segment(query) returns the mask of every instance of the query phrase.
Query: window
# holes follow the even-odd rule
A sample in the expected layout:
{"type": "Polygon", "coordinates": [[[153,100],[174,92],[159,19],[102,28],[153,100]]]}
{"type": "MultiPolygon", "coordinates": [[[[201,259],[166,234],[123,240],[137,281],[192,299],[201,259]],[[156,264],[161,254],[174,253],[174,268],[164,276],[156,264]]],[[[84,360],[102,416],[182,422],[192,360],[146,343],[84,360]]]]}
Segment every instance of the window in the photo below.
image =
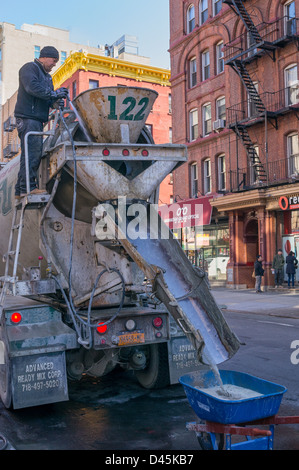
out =
{"type": "Polygon", "coordinates": [[[299,171],[299,148],[298,135],[297,133],[293,133],[287,136],[287,155],[288,159],[289,175],[298,175],[299,171]]]}
{"type": "Polygon", "coordinates": [[[220,191],[224,191],[226,188],[226,175],[225,170],[226,172],[225,159],[225,154],[218,156],[217,160],[218,176],[218,190],[220,191]]]}
{"type": "MultiPolygon", "coordinates": [[[[254,103],[254,99],[248,92],[248,117],[251,117],[256,115],[257,113],[258,115],[258,111],[255,101],[254,103]]],[[[258,82],[253,82],[253,84],[257,93],[258,93],[258,82]]]]}
{"type": "Polygon", "coordinates": [[[187,11],[187,33],[188,33],[192,32],[195,26],[195,12],[194,5],[190,5],[187,11]]]}
{"type": "Polygon", "coordinates": [[[66,60],[67,56],[67,52],[65,51],[61,51],[60,57],[61,59],[61,64],[63,64],[66,60]]]}
{"type": "Polygon", "coordinates": [[[190,88],[194,87],[196,85],[197,81],[197,68],[196,59],[194,56],[189,62],[189,78],[190,88]]]}
{"type": "Polygon", "coordinates": [[[94,89],[99,87],[99,81],[97,80],[89,79],[89,89],[94,89]]]}
{"type": "Polygon", "coordinates": [[[296,33],[296,18],[295,5],[295,1],[288,1],[284,6],[285,29],[285,34],[288,35],[295,35],[296,33]]]}
{"type": "Polygon", "coordinates": [[[170,126],[169,131],[169,143],[172,143],[172,129],[170,126]]]}
{"type": "Polygon", "coordinates": [[[225,101],[225,97],[220,97],[222,98],[218,98],[216,102],[216,118],[219,119],[226,120],[226,110],[225,101]]]}
{"type": "Polygon", "coordinates": [[[206,159],[203,163],[203,167],[204,171],[203,170],[204,182],[204,193],[210,193],[211,191],[211,161],[210,159],[206,159]]]}
{"type": "Polygon", "coordinates": [[[37,59],[39,58],[40,54],[40,46],[34,46],[34,58],[37,59]]]}
{"type": "Polygon", "coordinates": [[[210,57],[208,49],[207,51],[202,52],[202,82],[210,77],[210,57]]]}
{"type": "Polygon", "coordinates": [[[198,113],[197,109],[194,109],[190,111],[189,116],[190,134],[190,141],[193,141],[197,139],[198,137],[198,113]]]}
{"type": "Polygon", "coordinates": [[[286,106],[291,105],[297,104],[298,102],[298,93],[299,95],[298,86],[298,76],[297,65],[294,64],[285,69],[285,94],[286,106]]]}
{"type": "Polygon", "coordinates": [[[255,163],[258,163],[259,159],[259,149],[258,145],[254,145],[253,148],[254,152],[254,156],[251,158],[250,159],[250,184],[253,184],[258,183],[259,179],[259,170],[257,166],[255,166],[255,163]],[[251,159],[254,158],[254,161],[251,159]]]}
{"type": "Polygon", "coordinates": [[[215,17],[218,13],[219,13],[222,8],[222,0],[213,0],[213,13],[215,17]]]}
{"type": "Polygon", "coordinates": [[[216,45],[216,60],[217,62],[216,66],[217,74],[219,74],[223,72],[224,70],[224,59],[223,46],[223,42],[221,42],[216,45]]]}
{"type": "Polygon", "coordinates": [[[208,0],[200,0],[199,5],[199,13],[200,25],[201,25],[207,21],[208,17],[208,0]]]}
{"type": "Polygon", "coordinates": [[[198,168],[197,163],[193,163],[190,167],[190,173],[191,193],[191,197],[197,197],[198,191],[198,168]]]}
{"type": "Polygon", "coordinates": [[[170,93],[168,96],[168,100],[169,114],[172,114],[172,96],[170,93]]]}
{"type": "Polygon", "coordinates": [[[77,93],[76,86],[76,82],[75,80],[72,84],[72,99],[73,99],[75,98],[77,93]]]}
{"type": "Polygon", "coordinates": [[[203,119],[203,135],[205,136],[211,133],[212,129],[211,110],[211,105],[212,104],[208,103],[204,105],[202,109],[203,109],[202,117],[203,119]]]}

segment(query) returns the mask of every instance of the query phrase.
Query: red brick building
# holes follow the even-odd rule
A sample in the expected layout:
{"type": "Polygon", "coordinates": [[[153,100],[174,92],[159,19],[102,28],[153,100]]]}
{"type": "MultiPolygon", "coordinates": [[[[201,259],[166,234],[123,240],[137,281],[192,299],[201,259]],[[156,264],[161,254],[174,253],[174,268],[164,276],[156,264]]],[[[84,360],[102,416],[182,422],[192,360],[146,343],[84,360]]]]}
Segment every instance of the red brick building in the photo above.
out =
{"type": "MultiPolygon", "coordinates": [[[[274,286],[274,279],[271,270],[273,256],[278,248],[283,248],[285,256],[290,249],[299,247],[299,230],[297,197],[299,193],[299,152],[298,143],[299,121],[298,61],[299,35],[299,0],[225,0],[170,0],[170,46],[173,124],[173,143],[187,143],[189,156],[188,163],[174,172],[174,195],[183,199],[213,196],[211,225],[205,226],[196,243],[198,227],[193,228],[193,248],[188,254],[199,266],[206,259],[211,277],[226,277],[227,285],[252,287],[254,282],[252,276],[253,264],[258,253],[262,254],[265,271],[264,286],[274,286]]],[[[188,233],[184,233],[185,245],[188,250],[188,233]]]]}

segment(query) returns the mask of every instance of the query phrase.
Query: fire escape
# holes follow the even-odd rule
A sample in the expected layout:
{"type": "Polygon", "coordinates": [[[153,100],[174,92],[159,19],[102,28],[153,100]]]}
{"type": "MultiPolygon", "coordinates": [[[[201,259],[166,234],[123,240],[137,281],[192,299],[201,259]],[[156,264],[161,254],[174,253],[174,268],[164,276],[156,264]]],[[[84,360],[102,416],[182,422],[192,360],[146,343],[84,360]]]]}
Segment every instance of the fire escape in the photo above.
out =
{"type": "MultiPolygon", "coordinates": [[[[244,4],[247,0],[226,0],[222,2],[228,4],[235,14],[239,16],[244,24],[246,31],[243,35],[225,46],[225,64],[230,66],[237,73],[245,87],[249,99],[228,109],[228,117],[227,124],[241,141],[246,150],[249,163],[259,184],[268,184],[269,180],[267,162],[262,162],[248,131],[249,127],[259,122],[270,122],[277,130],[278,124],[277,117],[283,105],[273,105],[275,93],[266,93],[260,94],[258,90],[258,83],[253,81],[247,66],[267,53],[274,62],[276,59],[276,50],[293,40],[299,49],[299,36],[297,30],[297,18],[288,18],[284,17],[272,23],[263,23],[256,25],[244,4]],[[251,112],[247,111],[251,107],[251,112]]],[[[249,185],[244,176],[242,180],[238,185],[240,189],[242,183],[244,188],[249,185]]]]}

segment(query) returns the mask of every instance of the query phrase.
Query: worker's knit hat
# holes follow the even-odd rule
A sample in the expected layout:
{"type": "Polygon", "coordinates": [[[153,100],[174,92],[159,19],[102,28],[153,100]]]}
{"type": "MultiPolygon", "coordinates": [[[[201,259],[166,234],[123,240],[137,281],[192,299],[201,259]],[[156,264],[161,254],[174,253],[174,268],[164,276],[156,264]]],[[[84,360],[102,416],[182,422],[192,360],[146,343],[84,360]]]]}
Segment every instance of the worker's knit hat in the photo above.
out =
{"type": "Polygon", "coordinates": [[[50,46],[45,46],[40,52],[40,58],[52,58],[59,59],[59,54],[58,50],[54,47],[50,46]]]}

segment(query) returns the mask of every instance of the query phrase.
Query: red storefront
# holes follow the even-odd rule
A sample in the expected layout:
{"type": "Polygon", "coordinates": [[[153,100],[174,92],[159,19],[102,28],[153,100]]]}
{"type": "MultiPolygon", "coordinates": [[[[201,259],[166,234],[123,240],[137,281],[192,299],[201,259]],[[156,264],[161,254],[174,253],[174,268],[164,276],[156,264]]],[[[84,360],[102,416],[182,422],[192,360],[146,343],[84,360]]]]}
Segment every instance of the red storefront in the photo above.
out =
{"type": "Polygon", "coordinates": [[[179,241],[183,249],[193,265],[204,268],[208,273],[209,279],[214,280],[226,280],[226,268],[229,258],[229,250],[228,219],[214,216],[210,201],[214,196],[206,196],[206,197],[187,199],[170,205],[166,205],[159,207],[160,214],[166,224],[167,224],[179,241]]]}

